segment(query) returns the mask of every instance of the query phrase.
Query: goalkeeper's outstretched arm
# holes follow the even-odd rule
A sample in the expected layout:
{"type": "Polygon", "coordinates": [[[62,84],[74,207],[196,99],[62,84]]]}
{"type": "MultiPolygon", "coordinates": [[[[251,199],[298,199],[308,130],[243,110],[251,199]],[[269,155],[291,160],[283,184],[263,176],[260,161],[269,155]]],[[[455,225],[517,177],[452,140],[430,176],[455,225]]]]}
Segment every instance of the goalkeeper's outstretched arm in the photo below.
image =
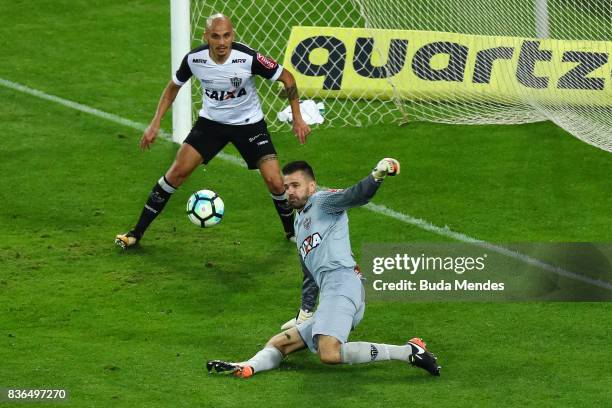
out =
{"type": "Polygon", "coordinates": [[[321,207],[325,212],[332,213],[340,212],[355,207],[367,204],[377,191],[380,185],[386,176],[394,176],[400,173],[400,164],[396,159],[390,158],[385,158],[380,161],[369,175],[356,184],[346,189],[338,191],[332,191],[321,193],[317,198],[321,207]]]}

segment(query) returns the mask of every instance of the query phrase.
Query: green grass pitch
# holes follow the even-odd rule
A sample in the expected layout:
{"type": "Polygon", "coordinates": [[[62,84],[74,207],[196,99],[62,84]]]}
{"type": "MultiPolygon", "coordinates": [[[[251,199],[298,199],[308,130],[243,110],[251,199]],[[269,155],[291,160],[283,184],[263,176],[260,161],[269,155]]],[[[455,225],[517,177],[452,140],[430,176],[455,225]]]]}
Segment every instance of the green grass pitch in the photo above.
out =
{"type": "MultiPolygon", "coordinates": [[[[176,194],[137,250],[122,252],[112,245],[113,237],[133,224],[153,183],[168,168],[178,146],[159,140],[147,154],[138,151],[138,131],[0,86],[0,387],[69,389],[69,407],[267,406],[436,407],[604,407],[612,401],[611,305],[607,303],[369,303],[364,320],[350,338],[400,344],[415,335],[423,337],[440,359],[443,375],[437,379],[398,362],[356,366],[323,366],[308,351],[291,355],[275,370],[244,380],[206,375],[203,364],[207,358],[248,359],[298,309],[301,278],[294,247],[284,240],[269,197],[258,174],[220,159],[197,171],[176,194]],[[226,219],[210,231],[194,228],[183,213],[188,194],[202,187],[216,190],[226,202],[226,219]]],[[[301,158],[311,161],[323,186],[345,187],[365,175],[379,157],[394,156],[402,162],[402,175],[385,183],[374,202],[490,242],[610,241],[612,156],[577,140],[548,122],[518,126],[458,126],[412,123],[405,127],[379,126],[371,128],[319,130],[301,147],[287,130],[272,135],[283,162],[301,158]]],[[[0,15],[0,77],[139,122],[148,122],[169,74],[169,2],[127,1],[16,1],[4,3],[0,15]]],[[[384,242],[442,241],[446,239],[363,209],[350,211],[352,242],[358,254],[363,243],[384,242]]]]}

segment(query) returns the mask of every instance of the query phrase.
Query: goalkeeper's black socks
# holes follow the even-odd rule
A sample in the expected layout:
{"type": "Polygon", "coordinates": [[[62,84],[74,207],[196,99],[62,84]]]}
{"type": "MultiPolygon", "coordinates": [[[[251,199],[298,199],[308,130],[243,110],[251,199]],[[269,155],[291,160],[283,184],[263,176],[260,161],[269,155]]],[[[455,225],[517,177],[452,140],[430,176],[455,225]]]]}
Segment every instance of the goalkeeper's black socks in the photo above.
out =
{"type": "Polygon", "coordinates": [[[142,211],[139,219],[133,230],[131,231],[138,240],[140,240],[142,236],[151,223],[159,214],[163,209],[171,196],[176,190],[166,179],[165,177],[162,177],[154,186],[142,211]]]}
{"type": "Polygon", "coordinates": [[[283,225],[284,230],[288,239],[295,235],[294,226],[294,209],[289,203],[287,198],[286,191],[281,192],[283,193],[277,194],[271,193],[271,194],[275,208],[283,225]]]}

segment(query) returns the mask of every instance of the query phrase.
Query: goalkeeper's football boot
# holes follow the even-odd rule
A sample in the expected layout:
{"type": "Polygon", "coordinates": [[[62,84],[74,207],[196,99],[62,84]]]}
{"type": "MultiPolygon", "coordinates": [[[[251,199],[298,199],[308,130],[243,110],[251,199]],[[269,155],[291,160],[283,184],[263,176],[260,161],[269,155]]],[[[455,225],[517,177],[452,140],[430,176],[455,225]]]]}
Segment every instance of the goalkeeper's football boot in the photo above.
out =
{"type": "Polygon", "coordinates": [[[426,350],[426,343],[420,338],[412,338],[407,344],[411,346],[412,350],[412,353],[409,357],[410,364],[417,367],[424,369],[434,376],[439,376],[441,367],[437,363],[437,359],[435,355],[430,352],[426,350]]]}
{"type": "Polygon", "coordinates": [[[126,249],[130,247],[134,246],[139,242],[140,238],[132,231],[127,232],[129,233],[121,234],[117,235],[115,239],[115,244],[119,246],[123,249],[126,249]]]}
{"type": "Polygon", "coordinates": [[[251,377],[254,373],[253,367],[246,365],[243,366],[235,363],[227,362],[219,360],[211,360],[206,363],[207,369],[209,373],[215,372],[216,374],[228,373],[240,378],[247,378],[251,377]]]}

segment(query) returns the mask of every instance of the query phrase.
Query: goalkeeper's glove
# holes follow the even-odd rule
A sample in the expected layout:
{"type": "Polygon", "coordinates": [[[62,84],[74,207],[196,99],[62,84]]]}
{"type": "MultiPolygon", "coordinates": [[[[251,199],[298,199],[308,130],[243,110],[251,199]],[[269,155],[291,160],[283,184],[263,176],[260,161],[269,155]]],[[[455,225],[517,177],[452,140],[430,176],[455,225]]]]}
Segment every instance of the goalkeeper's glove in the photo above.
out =
{"type": "Polygon", "coordinates": [[[291,319],[281,326],[281,330],[284,331],[297,326],[303,323],[312,317],[313,313],[309,311],[300,309],[296,317],[291,319]]]}
{"type": "Polygon", "coordinates": [[[394,176],[400,173],[400,163],[396,159],[390,158],[385,158],[380,160],[372,172],[372,175],[376,181],[382,181],[385,176],[394,176]]]}

